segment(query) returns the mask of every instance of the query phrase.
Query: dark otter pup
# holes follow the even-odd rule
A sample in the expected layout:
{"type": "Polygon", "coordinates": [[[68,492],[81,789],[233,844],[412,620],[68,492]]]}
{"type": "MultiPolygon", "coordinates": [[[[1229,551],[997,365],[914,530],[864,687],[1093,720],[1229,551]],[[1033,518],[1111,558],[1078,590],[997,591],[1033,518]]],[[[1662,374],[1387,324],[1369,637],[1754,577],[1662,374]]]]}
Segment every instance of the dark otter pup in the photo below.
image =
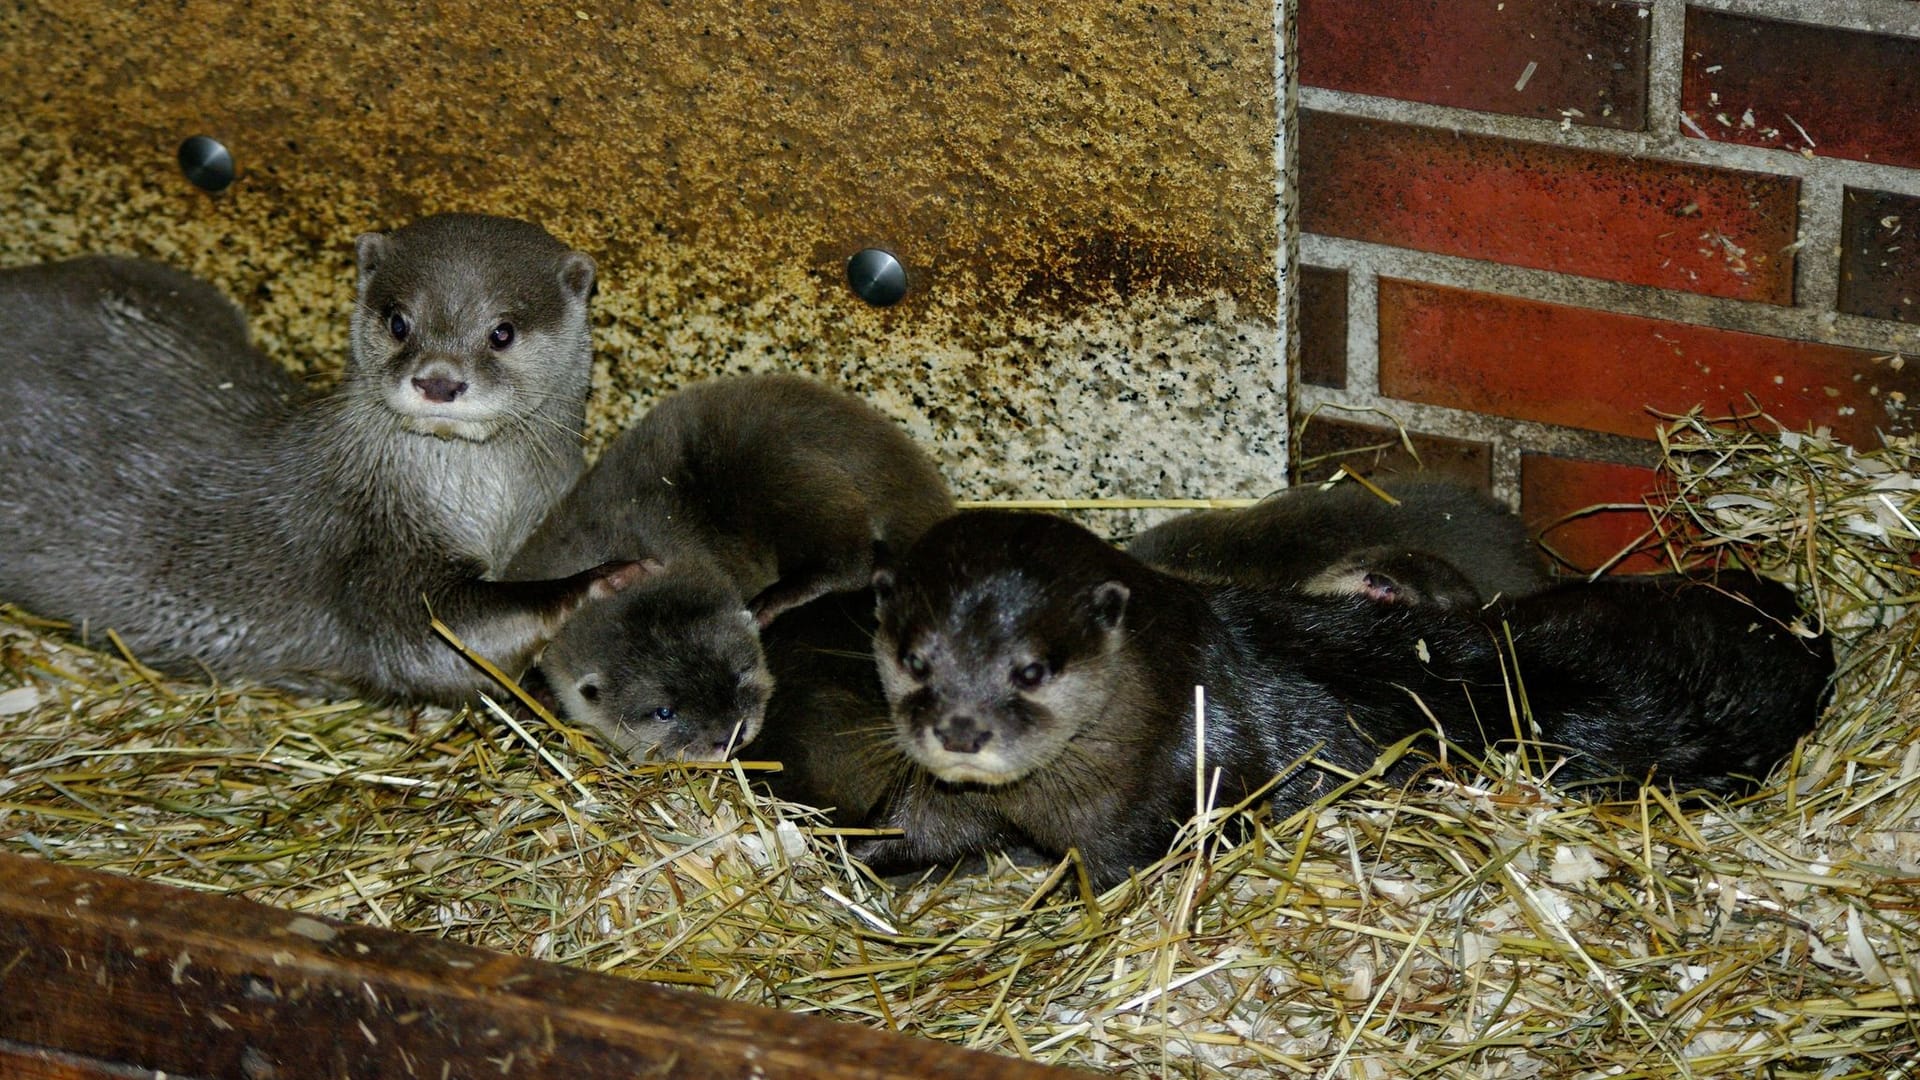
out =
{"type": "Polygon", "coordinates": [[[1244,585],[1302,588],[1328,595],[1344,592],[1369,595],[1364,576],[1374,570],[1402,584],[1401,590],[1374,599],[1468,606],[1497,596],[1520,597],[1552,583],[1522,523],[1509,509],[1483,493],[1461,485],[1437,481],[1395,481],[1384,486],[1399,504],[1387,501],[1355,482],[1288,488],[1244,509],[1198,511],[1171,519],[1140,534],[1126,547],[1137,559],[1185,577],[1244,585]],[[1368,564],[1368,557],[1395,561],[1408,553],[1416,560],[1393,566],[1368,564]]]}
{"type": "Polygon", "coordinates": [[[0,472],[0,596],[94,633],[115,629],[140,659],[170,671],[255,679],[307,692],[458,702],[486,679],[430,630],[428,606],[479,652],[507,665],[522,664],[576,607],[632,578],[634,567],[587,569],[564,580],[507,584],[488,580],[582,468],[579,440],[590,362],[586,309],[595,266],[532,224],[491,217],[444,215],[359,240],[359,292],[346,377],[334,393],[304,401],[294,380],[250,345],[242,315],[210,285],[155,263],[98,257],[0,272],[0,330],[13,354],[0,371],[0,472]]]}
{"type": "Polygon", "coordinates": [[[1507,708],[1507,669],[1516,669],[1538,738],[1565,780],[1655,779],[1685,789],[1724,790],[1771,767],[1815,721],[1833,663],[1826,641],[1802,641],[1774,620],[1794,607],[1780,587],[1741,577],[1739,590],[1765,599],[1764,612],[1728,592],[1689,582],[1574,584],[1507,604],[1491,615],[1187,580],[1155,570],[1066,521],[1042,515],[984,511],[959,514],[929,531],[896,568],[875,574],[880,614],[875,649],[900,751],[921,769],[885,799],[871,824],[904,828],[904,838],[861,841],[854,852],[883,873],[952,859],[983,848],[1024,843],[1056,855],[1077,847],[1103,886],[1160,856],[1194,805],[1194,686],[1206,687],[1205,765],[1220,772],[1219,801],[1229,805],[1275,781],[1266,798],[1283,815],[1304,805],[1339,782],[1312,759],[1351,773],[1367,769],[1383,746],[1434,727],[1469,754],[1514,735],[1507,708]],[[1516,654],[1503,653],[1500,620],[1512,625],[1516,654]]]}
{"type": "Polygon", "coordinates": [[[765,774],[763,782],[781,799],[827,809],[834,826],[856,826],[864,823],[887,793],[906,781],[913,766],[895,747],[890,711],[875,670],[872,637],[875,629],[874,596],[870,590],[827,595],[781,614],[760,633],[773,686],[762,731],[742,756],[782,762],[782,770],[765,774]]]}
{"type": "Polygon", "coordinates": [[[756,631],[781,612],[828,592],[863,588],[871,575],[875,542],[902,549],[952,509],[950,493],[932,462],[893,421],[850,394],[817,381],[786,374],[708,380],[666,397],[613,443],[514,559],[508,577],[553,577],[615,558],[645,560],[646,576],[618,601],[585,612],[546,649],[539,666],[563,710],[633,755],[710,757],[752,740],[760,729],[771,682],[756,631]]]}

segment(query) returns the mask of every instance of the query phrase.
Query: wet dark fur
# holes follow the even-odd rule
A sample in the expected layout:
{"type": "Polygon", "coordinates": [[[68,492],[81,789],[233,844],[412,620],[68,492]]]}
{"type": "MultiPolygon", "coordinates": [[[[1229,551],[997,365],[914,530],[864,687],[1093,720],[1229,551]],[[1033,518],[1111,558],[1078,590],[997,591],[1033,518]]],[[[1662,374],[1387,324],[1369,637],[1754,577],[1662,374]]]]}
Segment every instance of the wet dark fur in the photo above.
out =
{"type": "Polygon", "coordinates": [[[1459,573],[1453,584],[1435,591],[1440,603],[1479,602],[1500,595],[1519,597],[1546,587],[1551,581],[1522,523],[1508,508],[1475,489],[1439,481],[1394,481],[1383,486],[1400,504],[1389,503],[1356,483],[1290,488],[1243,509],[1200,511],[1174,518],[1140,534],[1126,548],[1141,561],[1189,578],[1246,585],[1297,588],[1318,583],[1328,592],[1326,573],[1365,548],[1382,553],[1413,552],[1428,554],[1459,573]],[[1472,589],[1469,601],[1456,582],[1462,579],[1472,589]]]}
{"type": "Polygon", "coordinates": [[[764,783],[781,799],[829,809],[835,826],[861,825],[890,790],[905,780],[911,766],[894,746],[889,708],[875,670],[872,643],[875,622],[873,593],[864,591],[828,595],[779,615],[761,634],[773,686],[764,728],[742,756],[784,763],[782,771],[765,774],[764,783]]]}
{"type": "MultiPolygon", "coordinates": [[[[1654,779],[1681,789],[1729,790],[1772,767],[1815,722],[1833,664],[1828,643],[1799,641],[1753,607],[1705,585],[1674,581],[1568,584],[1481,614],[1184,580],[1152,569],[1068,522],[1040,515],[969,511],[933,528],[894,570],[879,574],[880,624],[875,645],[901,751],[925,766],[876,813],[873,824],[905,828],[905,838],[863,841],[855,851],[884,873],[1023,842],[1055,855],[1078,847],[1100,885],[1159,857],[1194,806],[1193,687],[1207,687],[1206,764],[1222,772],[1219,800],[1234,803],[1307,756],[1356,773],[1369,767],[1380,748],[1433,726],[1416,699],[1433,713],[1449,741],[1469,753],[1512,738],[1503,673],[1502,622],[1511,624],[1525,691],[1549,759],[1571,755],[1555,775],[1565,781],[1654,779]],[[994,782],[969,781],[975,757],[1000,771],[994,782]],[[1017,685],[1035,663],[1047,673],[1036,686],[1017,685]]],[[[1335,775],[1310,765],[1287,773],[1270,792],[1273,810],[1290,813],[1338,784],[1335,775]]],[[[1775,617],[1792,614],[1793,601],[1776,585],[1735,577],[1775,617]]]]}
{"type": "Polygon", "coordinates": [[[1741,573],[1723,573],[1711,582],[1668,576],[1610,578],[1591,583],[1573,582],[1496,608],[1485,621],[1511,631],[1526,701],[1538,723],[1541,760],[1568,757],[1554,777],[1563,783],[1608,781],[1651,774],[1676,788],[1728,793],[1743,789],[1745,778],[1763,778],[1811,727],[1827,699],[1834,660],[1829,639],[1803,640],[1780,629],[1802,617],[1789,589],[1741,573]]]}
{"type": "Polygon", "coordinates": [[[396,699],[459,700],[486,680],[429,629],[427,605],[479,651],[505,664],[522,663],[576,606],[618,584],[603,570],[557,581],[504,584],[486,580],[580,470],[579,434],[590,361],[585,318],[593,263],[526,222],[449,214],[359,242],[362,260],[352,359],[339,389],[314,399],[249,343],[242,315],[213,286],[155,263],[102,257],[0,271],[0,332],[11,351],[0,377],[0,597],[74,624],[88,637],[114,628],[141,660],[170,671],[255,679],[305,691],[396,699]],[[467,382],[467,391],[444,407],[418,399],[411,381],[426,365],[467,382]],[[518,352],[494,354],[485,337],[503,317],[519,325],[518,352]],[[412,340],[399,343],[385,326],[396,306],[411,313],[412,340]],[[464,434],[439,436],[421,429],[451,424],[464,434]]]}
{"type": "Polygon", "coordinates": [[[770,684],[755,631],[784,611],[828,592],[862,588],[871,574],[875,542],[904,547],[953,508],[947,487],[930,460],[893,421],[843,390],[793,375],[762,375],[710,380],[668,396],[614,442],[515,559],[509,576],[551,576],[612,558],[647,559],[651,574],[617,601],[591,610],[559,636],[540,661],[547,682],[570,717],[597,728],[630,753],[708,757],[756,737],[770,684]]]}

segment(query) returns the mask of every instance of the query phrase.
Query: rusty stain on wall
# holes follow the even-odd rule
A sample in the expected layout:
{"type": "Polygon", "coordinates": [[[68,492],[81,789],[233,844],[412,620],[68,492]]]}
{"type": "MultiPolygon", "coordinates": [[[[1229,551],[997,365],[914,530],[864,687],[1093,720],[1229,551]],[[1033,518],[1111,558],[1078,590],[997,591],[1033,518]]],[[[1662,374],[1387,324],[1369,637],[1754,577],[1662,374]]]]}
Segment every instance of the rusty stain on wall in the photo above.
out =
{"type": "Polygon", "coordinates": [[[0,71],[16,106],[0,119],[0,184],[17,194],[0,213],[0,260],[10,264],[104,249],[163,257],[216,281],[249,312],[259,342],[281,361],[325,379],[344,356],[353,235],[441,209],[475,209],[533,218],[601,263],[595,441],[627,421],[659,391],[709,372],[783,367],[825,373],[866,391],[932,441],[967,494],[1245,494],[1272,486],[1286,441],[1277,290],[1273,9],[1221,1],[881,6],[825,0],[776,5],[684,2],[537,4],[230,5],[191,1],[110,5],[19,4],[0,10],[0,71]],[[888,246],[907,263],[914,289],[893,309],[866,308],[840,277],[844,258],[865,245],[888,246]],[[218,198],[191,189],[173,163],[180,139],[210,133],[233,149],[241,177],[218,198]]]}

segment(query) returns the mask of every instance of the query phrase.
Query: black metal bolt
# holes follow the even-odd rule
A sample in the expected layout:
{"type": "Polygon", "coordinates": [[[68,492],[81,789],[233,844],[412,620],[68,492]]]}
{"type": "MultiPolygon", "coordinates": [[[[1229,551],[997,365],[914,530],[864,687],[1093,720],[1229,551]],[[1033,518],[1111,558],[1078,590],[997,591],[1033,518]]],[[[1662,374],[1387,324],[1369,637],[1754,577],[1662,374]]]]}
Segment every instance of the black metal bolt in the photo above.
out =
{"type": "Polygon", "coordinates": [[[210,193],[217,193],[229,187],[236,176],[232,155],[222,143],[208,136],[196,135],[182,142],[178,151],[178,161],[183,174],[196,186],[210,193]]]}
{"type": "Polygon", "coordinates": [[[905,269],[893,254],[878,248],[868,248],[857,253],[848,260],[846,270],[848,282],[854,292],[871,305],[882,307],[895,305],[905,294],[909,285],[905,269]]]}

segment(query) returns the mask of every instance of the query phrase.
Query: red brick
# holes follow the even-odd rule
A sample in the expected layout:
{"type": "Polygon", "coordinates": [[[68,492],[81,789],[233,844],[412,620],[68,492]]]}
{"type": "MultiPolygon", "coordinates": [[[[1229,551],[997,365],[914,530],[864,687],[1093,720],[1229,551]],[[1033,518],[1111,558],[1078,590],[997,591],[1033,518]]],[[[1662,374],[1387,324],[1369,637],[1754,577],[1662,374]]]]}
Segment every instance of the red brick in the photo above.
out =
{"type": "Polygon", "coordinates": [[[1920,324],[1920,197],[1849,188],[1845,191],[1838,307],[1843,312],[1870,317],[1920,324]]]}
{"type": "Polygon", "coordinates": [[[1683,130],[1692,137],[1789,150],[1897,165],[1920,166],[1920,40],[1690,8],[1687,13],[1682,92],[1683,130]]]}
{"type": "Polygon", "coordinates": [[[1294,310],[1300,326],[1300,380],[1308,384],[1337,389],[1346,387],[1348,311],[1347,299],[1348,277],[1346,270],[1301,266],[1298,302],[1294,310]]]}
{"type": "Polygon", "coordinates": [[[1296,443],[1294,478],[1296,483],[1324,481],[1342,467],[1367,477],[1417,474],[1456,481],[1486,491],[1491,489],[1491,448],[1485,443],[1407,431],[1406,435],[1416,454],[1409,454],[1397,429],[1347,422],[1325,411],[1295,419],[1296,443]]]}
{"type": "MultiPolygon", "coordinates": [[[[1653,520],[1643,503],[1645,496],[1658,490],[1662,474],[1648,468],[1529,454],[1522,457],[1521,479],[1522,489],[1521,515],[1546,550],[1571,569],[1584,572],[1599,568],[1625,549],[1646,544],[1653,520]],[[1575,513],[1599,506],[1621,507],[1595,510],[1572,517],[1575,513]]],[[[1625,573],[1671,569],[1656,548],[1644,548],[1614,566],[1625,573]]]]}
{"type": "Polygon", "coordinates": [[[1637,131],[1645,128],[1649,19],[1646,4],[1592,0],[1533,0],[1505,3],[1461,3],[1456,0],[1378,0],[1365,4],[1327,0],[1300,0],[1298,18],[1299,79],[1306,85],[1528,117],[1569,118],[1576,123],[1637,131]]]}
{"type": "Polygon", "coordinates": [[[1798,183],[1792,178],[1617,156],[1599,152],[1305,111],[1300,112],[1302,228],[1310,232],[1716,296],[1791,304],[1798,183]]]}
{"type": "Polygon", "coordinates": [[[1657,420],[1647,409],[1679,414],[1701,405],[1711,416],[1748,412],[1747,394],[1788,429],[1825,426],[1856,446],[1877,446],[1876,428],[1904,434],[1914,429],[1906,401],[1920,402],[1920,364],[1899,369],[1869,351],[1771,337],[1384,278],[1379,289],[1380,385],[1385,395],[1496,415],[1644,438],[1650,436],[1657,420]]]}

